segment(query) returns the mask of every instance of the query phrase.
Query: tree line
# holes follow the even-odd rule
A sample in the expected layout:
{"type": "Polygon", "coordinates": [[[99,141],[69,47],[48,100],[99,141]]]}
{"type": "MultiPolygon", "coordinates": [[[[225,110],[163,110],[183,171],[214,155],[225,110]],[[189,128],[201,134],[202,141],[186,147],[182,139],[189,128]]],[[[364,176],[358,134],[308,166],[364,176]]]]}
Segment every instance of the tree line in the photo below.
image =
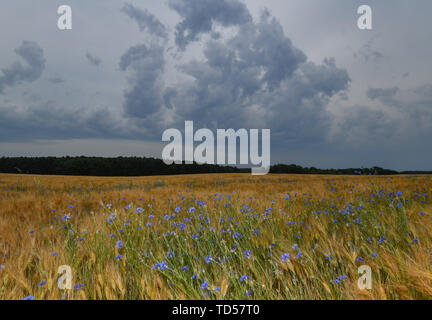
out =
{"type": "MultiPolygon", "coordinates": [[[[243,173],[250,172],[250,169],[216,165],[204,164],[177,164],[167,165],[160,159],[140,157],[118,157],[114,158],[94,157],[84,157],[86,156],[74,157],[67,156],[65,157],[0,157],[0,173],[57,175],[100,176],[141,176],[162,175],[185,174],[216,173],[243,173]]],[[[270,167],[270,173],[303,174],[324,174],[365,175],[382,175],[405,174],[432,173],[425,171],[413,171],[399,172],[394,170],[384,169],[379,167],[365,168],[331,169],[320,169],[313,167],[304,167],[297,165],[276,164],[270,167]]]]}

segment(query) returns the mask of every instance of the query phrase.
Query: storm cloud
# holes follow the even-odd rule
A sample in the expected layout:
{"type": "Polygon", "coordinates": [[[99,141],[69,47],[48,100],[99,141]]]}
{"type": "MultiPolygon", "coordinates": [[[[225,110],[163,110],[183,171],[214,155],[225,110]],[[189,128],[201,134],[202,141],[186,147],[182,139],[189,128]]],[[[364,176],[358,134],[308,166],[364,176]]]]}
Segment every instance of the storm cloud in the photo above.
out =
{"type": "Polygon", "coordinates": [[[165,62],[164,57],[164,48],[160,46],[154,45],[149,47],[144,44],[132,47],[121,57],[120,66],[122,71],[131,70],[129,82],[132,87],[125,92],[125,111],[128,116],[143,118],[147,117],[161,108],[163,99],[161,95],[162,85],[160,82],[160,76],[162,75],[165,62]]]}
{"type": "Polygon", "coordinates": [[[168,5],[179,14],[182,19],[176,26],[175,40],[180,49],[184,50],[189,43],[193,41],[197,41],[202,33],[206,33],[210,32],[216,23],[225,27],[241,25],[251,21],[251,16],[245,4],[237,0],[222,0],[218,1],[208,0],[169,0],[168,5]]]}
{"type": "Polygon", "coordinates": [[[136,21],[138,25],[140,31],[147,31],[151,34],[153,34],[162,38],[167,38],[168,36],[165,26],[151,13],[145,9],[141,9],[136,7],[128,3],[123,6],[122,11],[126,14],[132,19],[136,21]]]}
{"type": "Polygon", "coordinates": [[[13,64],[6,68],[1,69],[2,73],[0,76],[0,94],[2,94],[7,87],[11,87],[26,82],[33,82],[40,78],[44,70],[46,61],[44,57],[43,49],[35,42],[29,41],[23,41],[20,47],[16,48],[14,52],[25,61],[24,65],[19,61],[14,62],[13,64]]]}
{"type": "Polygon", "coordinates": [[[134,48],[122,58],[122,67],[126,64],[123,60],[145,61],[146,57],[151,56],[152,64],[147,66],[148,70],[138,67],[134,68],[136,76],[142,75],[143,82],[135,78],[135,87],[127,94],[126,111],[136,117],[146,118],[148,114],[158,111],[169,110],[172,126],[181,126],[184,119],[193,120],[198,126],[212,128],[248,127],[273,128],[275,144],[298,143],[303,139],[316,141],[322,139],[326,134],[329,127],[330,117],[325,107],[331,97],[347,89],[350,81],[347,71],[337,67],[334,59],[325,59],[320,65],[307,60],[306,54],[294,46],[290,39],[286,36],[280,23],[265,9],[256,22],[250,21],[242,25],[234,36],[219,40],[211,39],[206,42],[203,49],[204,59],[198,60],[194,59],[178,66],[178,72],[190,78],[174,87],[164,87],[164,82],[158,82],[163,66],[162,49],[153,51],[145,47],[134,48]],[[158,93],[164,91],[162,99],[158,93]]]}

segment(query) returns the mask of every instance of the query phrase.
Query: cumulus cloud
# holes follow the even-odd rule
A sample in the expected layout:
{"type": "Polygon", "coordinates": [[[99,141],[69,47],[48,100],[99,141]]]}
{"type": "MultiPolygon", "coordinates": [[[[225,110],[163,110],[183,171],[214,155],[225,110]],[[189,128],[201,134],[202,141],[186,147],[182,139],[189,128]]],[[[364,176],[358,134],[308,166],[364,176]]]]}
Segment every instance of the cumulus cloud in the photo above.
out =
{"type": "Polygon", "coordinates": [[[163,101],[161,92],[162,88],[161,77],[165,63],[164,56],[164,47],[157,45],[148,46],[144,44],[132,47],[121,57],[120,66],[122,71],[131,70],[129,81],[131,88],[125,92],[125,111],[128,116],[143,118],[147,117],[161,108],[163,101]]]}
{"type": "Polygon", "coordinates": [[[240,25],[250,22],[252,18],[245,4],[237,0],[221,0],[217,1],[211,0],[169,0],[168,5],[179,14],[182,19],[176,26],[176,36],[175,40],[177,45],[183,51],[190,42],[198,40],[200,35],[211,31],[215,23],[226,27],[240,25]]]}
{"type": "Polygon", "coordinates": [[[131,4],[125,4],[121,10],[132,19],[136,21],[138,25],[140,31],[147,31],[151,34],[155,35],[162,38],[167,38],[168,34],[164,25],[151,13],[146,9],[141,9],[136,7],[131,4]]]}
{"type": "MultiPolygon", "coordinates": [[[[135,124],[147,129],[150,137],[158,137],[162,131],[169,127],[184,127],[184,120],[194,120],[197,126],[212,128],[272,128],[272,140],[279,145],[316,141],[324,139],[330,127],[330,116],[325,106],[334,95],[345,92],[351,80],[346,70],[338,67],[334,59],[326,59],[320,64],[308,61],[306,54],[295,46],[285,34],[280,22],[265,9],[256,22],[250,19],[250,12],[238,1],[225,1],[226,7],[234,6],[236,12],[241,8],[245,10],[242,15],[234,14],[233,17],[244,16],[249,18],[226,20],[241,24],[235,34],[227,38],[213,37],[203,43],[203,60],[192,59],[177,66],[176,71],[184,80],[168,87],[163,80],[166,64],[164,53],[165,45],[152,42],[131,47],[120,59],[120,69],[129,73],[129,87],[125,92],[124,110],[127,117],[132,118],[135,124]]],[[[194,1],[180,1],[183,6],[190,5],[193,12],[202,6],[194,1]]],[[[196,28],[196,35],[209,29],[196,28]]],[[[215,17],[210,14],[209,22],[215,17]]]]}
{"type": "Polygon", "coordinates": [[[291,41],[285,34],[280,23],[265,10],[257,22],[250,22],[241,26],[235,36],[226,40],[209,40],[204,47],[204,61],[193,60],[181,66],[181,71],[191,77],[192,81],[183,83],[176,87],[175,93],[169,96],[170,105],[180,121],[193,120],[201,127],[237,128],[241,127],[272,128],[272,141],[277,144],[294,143],[321,140],[326,134],[329,127],[330,116],[326,109],[326,105],[331,97],[346,90],[350,82],[350,78],[346,70],[337,67],[334,59],[325,59],[322,64],[316,64],[307,60],[306,54],[294,46],[291,41]]]}
{"type": "Polygon", "coordinates": [[[90,63],[91,65],[92,63],[92,65],[97,67],[101,65],[102,61],[99,57],[95,56],[88,52],[87,52],[85,56],[90,63]]]}
{"type": "Polygon", "coordinates": [[[43,49],[36,43],[31,41],[23,41],[20,47],[16,48],[14,52],[25,61],[24,66],[20,61],[15,62],[10,66],[1,70],[3,74],[0,74],[0,94],[4,93],[5,88],[14,86],[24,82],[33,82],[40,78],[44,70],[46,61],[44,57],[43,49]]]}

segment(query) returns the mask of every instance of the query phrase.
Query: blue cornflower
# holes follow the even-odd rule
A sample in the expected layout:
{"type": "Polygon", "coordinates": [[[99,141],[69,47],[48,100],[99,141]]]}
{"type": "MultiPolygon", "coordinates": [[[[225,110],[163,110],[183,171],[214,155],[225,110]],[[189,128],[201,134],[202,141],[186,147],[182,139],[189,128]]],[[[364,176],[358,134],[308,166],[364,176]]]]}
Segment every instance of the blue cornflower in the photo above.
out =
{"type": "Polygon", "coordinates": [[[372,255],[371,253],[371,257],[375,258],[376,257],[379,255],[377,253],[373,253],[372,255]]]}
{"type": "Polygon", "coordinates": [[[121,249],[123,248],[123,241],[119,240],[116,244],[116,248],[121,249]]]}
{"type": "Polygon", "coordinates": [[[187,267],[186,265],[182,267],[183,272],[184,271],[187,271],[188,269],[188,265],[187,267]]]}
{"type": "Polygon", "coordinates": [[[248,291],[245,291],[245,295],[248,296],[252,295],[253,291],[252,289],[248,291]]]}
{"type": "Polygon", "coordinates": [[[30,295],[26,297],[20,300],[34,300],[35,298],[36,297],[30,295]]]}
{"type": "Polygon", "coordinates": [[[251,278],[245,274],[242,276],[241,275],[240,282],[246,281],[244,280],[248,280],[251,278]]]}
{"type": "Polygon", "coordinates": [[[116,213],[112,213],[107,219],[107,222],[110,224],[116,217],[117,216],[116,213]]]}
{"type": "Polygon", "coordinates": [[[215,292],[219,292],[221,289],[221,287],[219,286],[215,288],[214,291],[215,292]]]}
{"type": "Polygon", "coordinates": [[[420,240],[418,238],[414,238],[413,241],[414,242],[416,243],[420,240]]]}
{"type": "Polygon", "coordinates": [[[84,288],[84,284],[79,284],[74,286],[74,290],[79,290],[84,288]]]}
{"type": "Polygon", "coordinates": [[[52,253],[51,252],[51,256],[58,256],[58,253],[56,252],[52,253]]]}
{"type": "Polygon", "coordinates": [[[302,253],[302,252],[300,249],[296,257],[298,259],[301,257],[302,253]]]}
{"type": "Polygon", "coordinates": [[[329,260],[335,259],[334,258],[333,254],[332,256],[331,254],[330,252],[326,254],[326,259],[329,260]]]}
{"type": "Polygon", "coordinates": [[[155,270],[160,269],[162,271],[166,270],[168,268],[168,264],[165,259],[164,261],[160,262],[161,263],[156,263],[153,268],[155,270]]]}
{"type": "Polygon", "coordinates": [[[205,257],[206,263],[210,263],[212,259],[212,257],[210,253],[209,255],[205,257]]]}
{"type": "Polygon", "coordinates": [[[290,259],[290,257],[289,253],[284,253],[281,258],[282,262],[284,262],[289,259],[290,259]]]}
{"type": "Polygon", "coordinates": [[[122,256],[123,255],[119,254],[114,258],[114,260],[118,260],[122,258],[122,256]]]}
{"type": "Polygon", "coordinates": [[[44,286],[47,282],[48,281],[43,281],[36,286],[39,287],[44,286]]]}
{"type": "Polygon", "coordinates": [[[246,258],[250,258],[251,256],[251,250],[245,250],[244,254],[246,258]]]}
{"type": "Polygon", "coordinates": [[[235,232],[233,236],[235,239],[238,239],[242,237],[242,234],[238,232],[235,232]]]}
{"type": "Polygon", "coordinates": [[[205,280],[201,285],[201,289],[204,290],[208,287],[209,284],[207,280],[205,280]]]}

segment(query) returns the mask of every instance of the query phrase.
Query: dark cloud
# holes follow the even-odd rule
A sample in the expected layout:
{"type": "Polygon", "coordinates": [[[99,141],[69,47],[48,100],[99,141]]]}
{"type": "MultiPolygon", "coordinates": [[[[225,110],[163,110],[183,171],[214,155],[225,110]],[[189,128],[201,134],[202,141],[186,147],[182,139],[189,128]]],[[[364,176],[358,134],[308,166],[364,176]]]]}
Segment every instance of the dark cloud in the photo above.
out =
{"type": "MultiPolygon", "coordinates": [[[[197,1],[171,1],[169,5],[182,15],[182,20],[177,27],[177,39],[181,32],[180,42],[184,44],[197,39],[202,32],[213,32],[213,22],[224,26],[239,25],[231,36],[214,35],[203,43],[203,60],[192,59],[177,66],[175,70],[183,80],[168,86],[164,81],[166,74],[166,41],[150,41],[130,47],[120,58],[119,67],[128,77],[128,85],[124,92],[124,118],[117,118],[105,109],[90,110],[60,107],[54,101],[24,111],[16,111],[12,108],[5,109],[1,119],[3,130],[10,130],[14,137],[47,138],[51,135],[58,138],[115,137],[138,139],[159,139],[163,130],[172,127],[183,128],[185,120],[194,120],[197,127],[220,128],[271,128],[273,145],[289,146],[324,140],[329,130],[332,119],[326,107],[332,97],[345,92],[350,82],[347,71],[338,67],[334,59],[329,58],[319,64],[308,61],[306,54],[295,46],[285,34],[280,22],[265,9],[255,22],[243,2],[226,0],[217,2],[197,1]],[[24,129],[29,119],[33,119],[31,125],[24,129]],[[194,20],[201,15],[202,20],[194,20]]],[[[152,32],[161,37],[163,33],[157,20],[152,14],[126,4],[122,10],[139,23],[140,30],[152,32]]],[[[88,52],[88,60],[97,66],[100,61],[88,52]]]]}
{"type": "Polygon", "coordinates": [[[160,78],[163,73],[165,63],[164,56],[164,47],[155,44],[148,46],[143,44],[132,47],[121,57],[120,66],[122,71],[131,70],[129,81],[131,88],[125,92],[125,111],[127,116],[145,118],[159,110],[163,104],[162,93],[162,84],[160,78]]]}
{"type": "Polygon", "coordinates": [[[220,128],[272,128],[272,140],[275,145],[297,144],[317,141],[324,139],[330,127],[331,118],[326,108],[329,99],[337,94],[345,92],[350,82],[350,78],[346,70],[337,67],[334,59],[325,59],[321,65],[307,61],[306,54],[294,46],[290,39],[286,36],[281,25],[268,11],[264,10],[257,22],[250,21],[240,26],[236,34],[227,39],[214,37],[204,43],[204,59],[200,61],[193,59],[187,63],[180,65],[177,71],[188,76],[190,80],[186,80],[177,84],[173,87],[166,87],[162,79],[165,67],[164,46],[153,43],[131,47],[120,59],[120,70],[130,71],[130,87],[125,93],[124,109],[127,116],[132,118],[137,126],[155,129],[146,131],[150,137],[160,137],[160,133],[169,127],[183,128],[185,120],[194,120],[197,127],[220,128]]]}
{"type": "Polygon", "coordinates": [[[139,128],[132,122],[125,119],[121,119],[107,108],[101,106],[89,109],[88,106],[82,107],[71,107],[55,101],[46,101],[29,104],[28,108],[18,108],[14,105],[0,106],[0,142],[14,142],[58,139],[59,140],[99,138],[104,139],[118,139],[145,140],[147,136],[147,132],[139,128]]]}
{"type": "Polygon", "coordinates": [[[99,57],[95,56],[88,52],[87,52],[85,56],[86,56],[87,59],[92,65],[97,67],[101,65],[102,61],[99,57]]]}
{"type": "Polygon", "coordinates": [[[272,143],[281,144],[306,142],[324,139],[329,127],[330,116],[325,108],[330,98],[348,88],[350,78],[346,70],[337,67],[334,59],[327,59],[321,64],[309,63],[305,54],[294,46],[285,35],[279,22],[265,10],[257,22],[251,22],[242,26],[233,38],[226,40],[209,40],[204,47],[205,61],[193,61],[181,67],[181,71],[192,77],[194,81],[177,86],[175,95],[170,95],[170,102],[179,120],[195,120],[197,126],[215,128],[237,128],[244,127],[272,129],[272,143]]]}
{"type": "MultiPolygon", "coordinates": [[[[125,91],[124,95],[125,101],[124,106],[125,116],[135,118],[138,122],[147,119],[151,126],[155,125],[154,120],[155,114],[161,109],[164,104],[163,83],[161,78],[163,75],[165,64],[165,59],[164,55],[166,47],[166,41],[160,44],[156,41],[149,44],[142,44],[131,47],[120,59],[120,69],[123,71],[130,71],[129,78],[130,88],[125,91]]],[[[138,23],[140,31],[148,31],[152,34],[158,37],[166,40],[168,37],[165,27],[153,14],[148,11],[137,8],[130,4],[125,4],[121,10],[138,23]]]]}
{"type": "Polygon", "coordinates": [[[136,21],[138,25],[140,31],[147,31],[151,34],[155,35],[162,38],[167,38],[168,36],[165,26],[151,13],[145,9],[143,10],[136,7],[131,4],[125,4],[121,10],[126,14],[132,19],[136,21]]]}
{"type": "Polygon", "coordinates": [[[198,40],[200,35],[212,31],[213,25],[218,24],[226,27],[240,25],[250,22],[252,18],[245,4],[237,0],[220,0],[216,1],[212,0],[169,0],[168,5],[181,16],[182,20],[176,27],[176,43],[180,49],[184,50],[190,42],[198,40]]]}
{"type": "Polygon", "coordinates": [[[44,57],[43,49],[36,43],[31,41],[24,41],[19,48],[15,49],[15,53],[23,59],[27,63],[24,65],[18,61],[12,64],[10,67],[2,69],[2,74],[0,74],[0,94],[3,93],[6,87],[11,87],[24,82],[32,82],[40,78],[44,70],[46,61],[44,57]]]}

